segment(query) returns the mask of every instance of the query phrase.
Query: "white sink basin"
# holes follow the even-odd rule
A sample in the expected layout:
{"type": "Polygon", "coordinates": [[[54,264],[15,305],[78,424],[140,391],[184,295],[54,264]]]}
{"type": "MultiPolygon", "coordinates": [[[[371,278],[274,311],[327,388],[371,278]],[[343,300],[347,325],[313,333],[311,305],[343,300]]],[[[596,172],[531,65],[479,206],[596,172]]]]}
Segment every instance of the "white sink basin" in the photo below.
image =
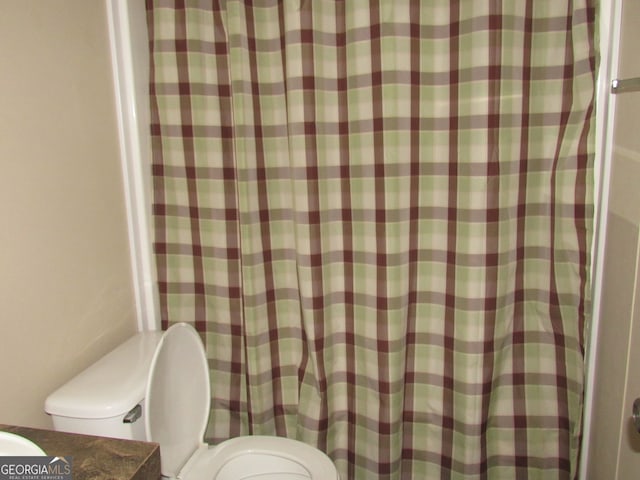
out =
{"type": "Polygon", "coordinates": [[[0,432],[0,456],[42,456],[46,455],[42,449],[29,440],[21,436],[6,432],[0,432]]]}

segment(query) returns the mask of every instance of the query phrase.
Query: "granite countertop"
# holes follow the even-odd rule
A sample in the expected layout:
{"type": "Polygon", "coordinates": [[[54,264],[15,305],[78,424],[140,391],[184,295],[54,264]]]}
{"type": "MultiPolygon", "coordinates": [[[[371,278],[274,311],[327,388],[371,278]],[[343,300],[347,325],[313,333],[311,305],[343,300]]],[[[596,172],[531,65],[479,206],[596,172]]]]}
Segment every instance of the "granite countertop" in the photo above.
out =
{"type": "Polygon", "coordinates": [[[74,480],[156,480],[160,478],[160,451],[159,444],[68,433],[26,427],[14,426],[0,424],[0,430],[23,436],[36,444],[50,456],[72,456],[72,472],[74,480]]]}

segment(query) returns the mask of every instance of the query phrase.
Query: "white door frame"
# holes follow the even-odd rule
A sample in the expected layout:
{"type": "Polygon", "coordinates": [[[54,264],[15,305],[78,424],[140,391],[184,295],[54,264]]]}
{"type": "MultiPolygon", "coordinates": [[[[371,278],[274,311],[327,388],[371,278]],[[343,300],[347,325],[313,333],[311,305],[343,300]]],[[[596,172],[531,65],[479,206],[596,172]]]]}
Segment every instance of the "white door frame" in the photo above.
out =
{"type": "Polygon", "coordinates": [[[591,422],[593,413],[594,390],[597,383],[596,368],[598,357],[597,347],[600,324],[600,316],[602,289],[602,282],[610,183],[613,141],[613,131],[615,111],[615,96],[611,94],[611,83],[618,69],[622,0],[600,0],[599,15],[599,41],[600,61],[596,87],[596,155],[594,169],[595,190],[594,195],[595,208],[594,231],[591,271],[592,317],[586,331],[585,387],[584,395],[583,425],[579,476],[579,480],[588,480],[589,448],[591,437],[591,422]]]}
{"type": "Polygon", "coordinates": [[[108,20],[115,96],[120,144],[120,148],[128,226],[133,285],[136,305],[138,331],[160,330],[159,303],[152,243],[151,186],[151,153],[149,123],[148,65],[149,61],[145,4],[144,0],[105,0],[108,20]]]}

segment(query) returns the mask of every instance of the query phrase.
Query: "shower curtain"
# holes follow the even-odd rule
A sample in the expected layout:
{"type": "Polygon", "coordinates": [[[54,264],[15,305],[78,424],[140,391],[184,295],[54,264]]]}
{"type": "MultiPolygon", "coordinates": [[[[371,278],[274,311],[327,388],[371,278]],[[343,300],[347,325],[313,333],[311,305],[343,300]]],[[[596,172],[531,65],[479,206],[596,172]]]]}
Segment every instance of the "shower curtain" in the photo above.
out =
{"type": "Polygon", "coordinates": [[[574,478],[579,454],[583,387],[583,332],[589,315],[589,257],[591,237],[595,59],[594,42],[595,0],[512,1],[284,0],[147,0],[150,37],[155,245],[163,328],[181,320],[194,324],[205,342],[210,367],[212,407],[207,437],[212,444],[236,435],[263,434],[293,437],[322,449],[333,459],[343,479],[528,478],[574,478]]]}

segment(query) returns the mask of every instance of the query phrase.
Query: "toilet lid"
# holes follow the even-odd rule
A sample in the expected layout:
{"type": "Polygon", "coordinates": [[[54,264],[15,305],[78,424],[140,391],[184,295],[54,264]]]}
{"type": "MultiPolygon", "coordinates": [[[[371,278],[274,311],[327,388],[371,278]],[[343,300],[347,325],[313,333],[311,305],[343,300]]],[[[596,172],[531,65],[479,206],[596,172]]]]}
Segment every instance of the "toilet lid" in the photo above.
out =
{"type": "Polygon", "coordinates": [[[181,323],[172,326],[165,332],[156,349],[151,365],[151,369],[148,381],[144,408],[146,433],[149,440],[161,444],[161,469],[164,476],[175,477],[193,453],[202,443],[209,415],[210,401],[210,392],[209,371],[202,341],[194,328],[187,324],[181,323]]]}

